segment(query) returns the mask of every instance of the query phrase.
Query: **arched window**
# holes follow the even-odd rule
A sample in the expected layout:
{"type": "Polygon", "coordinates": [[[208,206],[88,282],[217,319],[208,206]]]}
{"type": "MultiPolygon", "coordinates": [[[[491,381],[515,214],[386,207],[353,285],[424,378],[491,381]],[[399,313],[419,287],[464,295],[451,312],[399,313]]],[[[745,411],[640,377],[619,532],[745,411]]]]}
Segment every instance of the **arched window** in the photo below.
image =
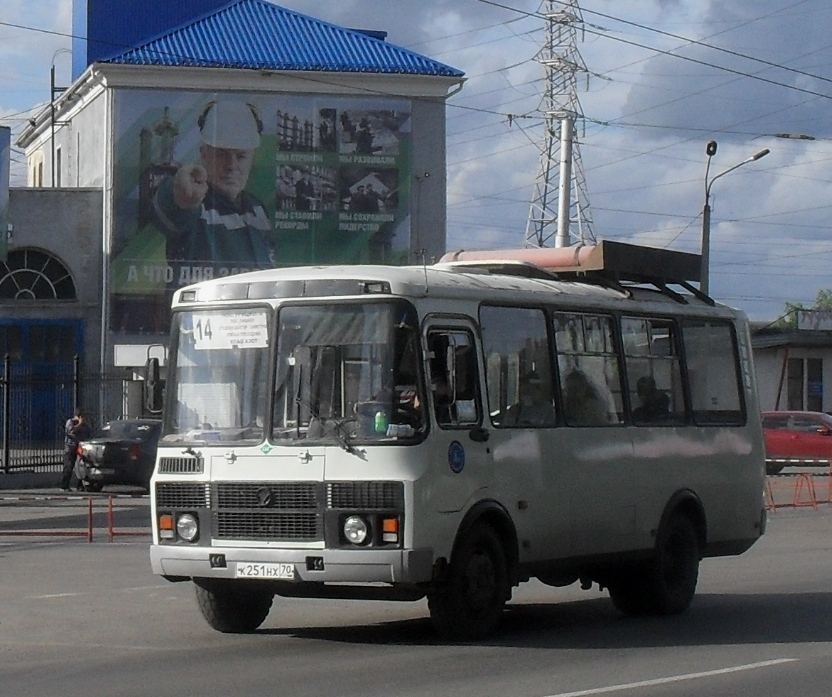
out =
{"type": "Polygon", "coordinates": [[[44,251],[32,249],[17,249],[9,252],[7,260],[0,263],[0,300],[77,300],[76,288],[69,271],[59,260],[44,251]]]}

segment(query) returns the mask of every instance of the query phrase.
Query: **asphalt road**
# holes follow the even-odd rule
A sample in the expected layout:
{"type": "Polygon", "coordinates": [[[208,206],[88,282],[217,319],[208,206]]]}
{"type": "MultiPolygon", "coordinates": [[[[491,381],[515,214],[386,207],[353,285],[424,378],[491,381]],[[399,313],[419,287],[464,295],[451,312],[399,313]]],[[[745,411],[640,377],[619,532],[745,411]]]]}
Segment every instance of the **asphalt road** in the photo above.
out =
{"type": "MultiPolygon", "coordinates": [[[[44,513],[0,500],[0,693],[4,696],[156,695],[338,697],[457,695],[486,697],[560,697],[584,695],[707,696],[828,697],[832,686],[832,508],[781,510],[770,516],[769,532],[750,552],[735,558],[704,560],[701,569],[699,593],[689,613],[675,618],[628,620],[617,614],[605,593],[529,583],[516,590],[500,636],[478,644],[448,644],[433,633],[424,602],[402,604],[349,601],[278,600],[260,632],[245,636],[223,635],[212,631],[199,615],[190,584],[171,584],[150,574],[146,538],[97,536],[92,545],[81,538],[4,537],[12,518],[44,513]]],[[[145,514],[147,499],[116,499],[116,519],[145,514]]],[[[57,509],[47,520],[75,517],[85,501],[40,501],[57,509]]]]}

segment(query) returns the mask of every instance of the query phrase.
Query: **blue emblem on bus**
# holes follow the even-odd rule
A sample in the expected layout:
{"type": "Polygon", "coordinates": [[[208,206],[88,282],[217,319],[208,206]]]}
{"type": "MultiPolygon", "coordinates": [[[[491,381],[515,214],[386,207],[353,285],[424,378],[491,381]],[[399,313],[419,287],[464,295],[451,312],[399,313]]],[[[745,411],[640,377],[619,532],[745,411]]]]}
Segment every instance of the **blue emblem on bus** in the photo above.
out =
{"type": "Polygon", "coordinates": [[[464,448],[460,442],[456,441],[452,441],[448,450],[448,460],[451,471],[458,474],[464,469],[465,463],[465,453],[464,448]]]}

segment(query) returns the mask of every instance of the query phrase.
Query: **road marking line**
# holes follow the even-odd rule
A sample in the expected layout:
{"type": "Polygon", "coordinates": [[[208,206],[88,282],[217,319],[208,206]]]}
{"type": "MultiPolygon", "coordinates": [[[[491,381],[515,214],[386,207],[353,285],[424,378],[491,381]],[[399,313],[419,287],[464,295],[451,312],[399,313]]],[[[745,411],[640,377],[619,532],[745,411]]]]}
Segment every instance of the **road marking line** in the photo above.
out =
{"type": "Polygon", "coordinates": [[[658,685],[695,679],[771,666],[800,660],[795,658],[784,658],[714,670],[655,679],[623,684],[571,692],[554,694],[546,697],[582,697],[658,685]]]}
{"type": "Polygon", "coordinates": [[[50,594],[46,595],[32,596],[28,596],[27,599],[49,599],[58,598],[73,597],[85,594],[81,592],[74,592],[72,593],[50,594]]]}

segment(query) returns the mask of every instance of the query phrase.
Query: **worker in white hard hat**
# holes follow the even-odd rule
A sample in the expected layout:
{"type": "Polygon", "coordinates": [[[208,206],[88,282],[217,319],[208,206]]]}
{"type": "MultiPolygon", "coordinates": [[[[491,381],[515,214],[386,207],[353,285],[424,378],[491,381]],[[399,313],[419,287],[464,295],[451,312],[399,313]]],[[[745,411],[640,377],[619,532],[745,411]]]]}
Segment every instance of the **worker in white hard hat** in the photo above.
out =
{"type": "Polygon", "coordinates": [[[263,204],[245,190],[260,141],[263,125],[257,110],[252,104],[236,100],[218,100],[207,103],[198,120],[200,135],[200,164],[184,164],[174,175],[160,185],[154,198],[155,221],[166,236],[167,261],[182,261],[199,264],[211,263],[245,269],[274,266],[274,253],[267,239],[271,226],[263,204]]]}

